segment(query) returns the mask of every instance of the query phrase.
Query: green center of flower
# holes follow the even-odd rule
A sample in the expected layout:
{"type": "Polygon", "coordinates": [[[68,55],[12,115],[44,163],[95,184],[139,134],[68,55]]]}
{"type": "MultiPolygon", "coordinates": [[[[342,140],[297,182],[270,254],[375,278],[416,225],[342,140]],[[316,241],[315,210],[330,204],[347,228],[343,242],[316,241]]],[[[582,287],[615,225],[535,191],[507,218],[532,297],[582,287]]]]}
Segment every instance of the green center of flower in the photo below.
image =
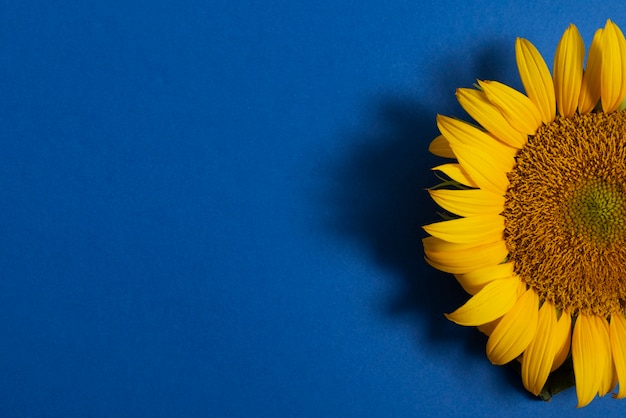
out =
{"type": "Polygon", "coordinates": [[[505,197],[505,208],[502,214],[505,219],[505,241],[516,272],[527,285],[536,290],[542,300],[549,300],[557,307],[571,314],[580,312],[608,317],[615,312],[626,312],[626,214],[626,112],[618,111],[608,114],[600,112],[581,115],[577,114],[570,118],[558,117],[551,123],[541,127],[516,156],[516,165],[508,175],[510,184],[505,197]]]}
{"type": "Polygon", "coordinates": [[[599,244],[606,244],[621,241],[626,231],[626,198],[621,187],[617,185],[608,183],[600,179],[592,179],[575,190],[571,197],[566,203],[566,226],[570,227],[573,234],[581,234],[589,240],[594,241],[599,244]]]}

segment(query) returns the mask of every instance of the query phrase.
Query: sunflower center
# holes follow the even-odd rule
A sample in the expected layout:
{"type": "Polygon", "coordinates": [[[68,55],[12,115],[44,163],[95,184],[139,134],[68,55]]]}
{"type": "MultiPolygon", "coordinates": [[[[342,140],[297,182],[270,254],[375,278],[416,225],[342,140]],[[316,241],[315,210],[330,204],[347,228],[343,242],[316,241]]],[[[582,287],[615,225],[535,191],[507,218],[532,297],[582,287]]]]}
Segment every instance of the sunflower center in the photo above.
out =
{"type": "Polygon", "coordinates": [[[599,179],[592,179],[575,190],[570,199],[566,202],[565,225],[570,228],[572,233],[581,235],[599,244],[608,244],[621,241],[626,231],[626,200],[623,192],[618,185],[608,183],[599,179]]]}
{"type": "Polygon", "coordinates": [[[505,239],[509,252],[509,256],[522,280],[537,291],[541,299],[550,301],[563,310],[574,314],[578,312],[607,316],[616,311],[624,312],[626,303],[626,206],[626,112],[594,113],[559,119],[540,128],[516,157],[516,165],[509,175],[510,185],[507,191],[504,214],[505,220],[505,239]]]}

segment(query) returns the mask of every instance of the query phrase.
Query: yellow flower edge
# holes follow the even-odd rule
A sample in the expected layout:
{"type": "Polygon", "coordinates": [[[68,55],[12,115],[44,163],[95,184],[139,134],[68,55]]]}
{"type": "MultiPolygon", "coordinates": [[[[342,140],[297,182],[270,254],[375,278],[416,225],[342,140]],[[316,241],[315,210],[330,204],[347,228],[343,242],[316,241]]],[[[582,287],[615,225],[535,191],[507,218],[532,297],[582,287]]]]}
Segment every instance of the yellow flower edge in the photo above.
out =
{"type": "Polygon", "coordinates": [[[626,113],[623,109],[626,95],[626,39],[618,26],[610,20],[594,34],[584,69],[585,49],[580,34],[573,24],[566,29],[556,49],[552,74],[537,49],[529,40],[518,38],[515,44],[517,66],[526,95],[497,81],[478,81],[477,89],[458,88],[456,98],[475,123],[438,115],[437,124],[441,134],[428,147],[433,154],[454,160],[433,168],[448,177],[455,186],[428,190],[433,200],[454,218],[422,227],[430,235],[423,240],[426,261],[435,268],[452,274],[472,297],[462,306],[445,317],[459,325],[476,326],[488,335],[486,354],[492,363],[499,365],[518,360],[525,389],[538,396],[550,376],[571,356],[579,408],[589,404],[595,398],[615,390],[615,398],[626,398],[626,276],[619,271],[626,259],[626,183],[626,113]]]}

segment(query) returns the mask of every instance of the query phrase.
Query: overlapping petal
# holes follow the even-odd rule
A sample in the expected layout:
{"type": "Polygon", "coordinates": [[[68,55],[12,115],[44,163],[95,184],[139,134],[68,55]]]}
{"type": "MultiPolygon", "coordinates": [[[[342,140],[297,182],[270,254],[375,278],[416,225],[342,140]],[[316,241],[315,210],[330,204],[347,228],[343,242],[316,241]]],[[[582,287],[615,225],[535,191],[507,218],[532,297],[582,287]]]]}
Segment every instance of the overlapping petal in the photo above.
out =
{"type": "Polygon", "coordinates": [[[610,385],[613,380],[613,367],[610,348],[609,327],[605,319],[598,316],[580,313],[575,323],[572,338],[572,357],[576,382],[576,391],[578,399],[578,407],[582,407],[590,403],[597,394],[604,395],[611,389],[610,385]]]}
{"type": "Polygon", "coordinates": [[[506,364],[521,355],[531,342],[536,333],[538,318],[539,298],[536,292],[532,289],[528,289],[516,302],[512,309],[504,316],[489,337],[486,350],[488,357],[493,364],[500,365],[506,364]]]}
{"type": "Polygon", "coordinates": [[[512,127],[510,123],[506,120],[498,108],[491,103],[484,92],[478,90],[461,88],[457,90],[457,98],[462,107],[466,110],[468,114],[478,122],[482,126],[500,140],[514,148],[521,148],[526,144],[528,136],[512,127]]]}
{"type": "Polygon", "coordinates": [[[601,97],[601,79],[602,57],[602,52],[603,42],[602,37],[603,29],[598,29],[594,35],[590,48],[585,71],[583,75],[580,93],[578,103],[578,109],[581,114],[586,114],[590,112],[594,109],[601,97]]]}
{"type": "Polygon", "coordinates": [[[555,344],[557,345],[557,349],[551,370],[551,372],[554,371],[564,363],[569,356],[571,347],[572,322],[572,318],[570,314],[562,311],[558,320],[555,332],[555,344]]]}
{"type": "Polygon", "coordinates": [[[443,116],[438,116],[437,121],[439,129],[448,140],[453,151],[462,167],[473,181],[482,189],[489,190],[498,194],[504,194],[509,183],[506,173],[510,171],[514,164],[515,149],[500,143],[490,135],[467,123],[443,116]]]}
{"type": "Polygon", "coordinates": [[[495,163],[500,167],[510,170],[514,165],[514,157],[517,155],[518,149],[507,145],[497,140],[495,137],[474,125],[464,121],[442,115],[437,115],[437,126],[448,141],[452,150],[455,143],[459,143],[465,145],[480,147],[486,149],[492,150],[500,157],[495,159],[495,163]]]}
{"type": "Polygon", "coordinates": [[[566,117],[572,117],[576,111],[582,83],[584,52],[584,44],[581,36],[577,29],[574,25],[570,25],[562,37],[557,47],[555,55],[553,71],[557,108],[560,115],[566,117]]]}
{"type": "Polygon", "coordinates": [[[484,334],[488,336],[490,336],[499,323],[501,319],[501,317],[489,322],[481,325],[477,326],[477,329],[484,334]]]}
{"type": "Polygon", "coordinates": [[[458,161],[472,180],[482,189],[489,190],[495,193],[504,194],[509,186],[509,181],[506,175],[506,171],[499,169],[493,165],[494,161],[494,153],[489,149],[473,146],[469,146],[457,143],[453,147],[454,151],[458,156],[458,161]]]}
{"type": "Polygon", "coordinates": [[[505,199],[503,195],[499,195],[482,189],[458,190],[450,190],[442,189],[440,190],[429,190],[430,197],[440,206],[446,210],[457,215],[465,217],[484,214],[491,215],[499,215],[504,209],[505,199]]]}
{"type": "Polygon", "coordinates": [[[488,284],[479,292],[471,298],[462,306],[450,314],[446,314],[446,318],[460,325],[471,326],[476,326],[488,323],[497,319],[504,315],[514,307],[522,288],[521,282],[516,278],[497,279],[488,284]]]}
{"type": "Polygon", "coordinates": [[[606,24],[601,37],[602,46],[601,83],[601,97],[603,112],[608,113],[617,109],[626,94],[626,65],[624,61],[626,57],[625,41],[624,36],[619,27],[609,20],[606,24]]]}
{"type": "Polygon", "coordinates": [[[445,158],[456,158],[447,140],[443,135],[439,135],[433,140],[431,142],[429,146],[429,152],[437,156],[445,158]]]}
{"type": "Polygon", "coordinates": [[[470,243],[476,245],[488,244],[503,239],[504,219],[501,215],[481,215],[466,218],[462,218],[439,222],[423,226],[423,229],[430,235],[451,243],[466,244],[470,243]]]}
{"type": "Polygon", "coordinates": [[[482,88],[490,102],[496,106],[511,125],[520,132],[529,135],[535,135],[537,128],[542,124],[541,115],[538,108],[528,97],[516,90],[504,84],[494,81],[478,81],[479,86],[482,88]]]}
{"type": "Polygon", "coordinates": [[[615,396],[618,398],[626,398],[626,318],[624,318],[623,314],[616,312],[611,316],[610,325],[610,342],[612,355],[616,373],[619,383],[619,391],[615,396]]]}
{"type": "Polygon", "coordinates": [[[559,348],[556,339],[557,317],[554,305],[546,301],[539,310],[536,334],[524,353],[522,361],[521,373],[523,382],[526,389],[535,395],[539,394],[545,384],[550,373],[556,352],[559,348]]]}
{"type": "Polygon", "coordinates": [[[550,72],[547,65],[538,51],[527,39],[518,38],[515,45],[516,55],[516,60],[521,80],[527,94],[531,101],[535,104],[541,115],[542,121],[547,124],[554,120],[556,113],[556,101],[554,85],[550,72]]]}
{"type": "Polygon", "coordinates": [[[501,262],[507,256],[508,251],[503,240],[496,240],[492,242],[477,245],[473,244],[460,244],[447,242],[433,236],[424,239],[423,244],[427,262],[428,262],[442,271],[454,274],[462,274],[501,262]]]}
{"type": "Polygon", "coordinates": [[[609,323],[605,318],[595,315],[596,329],[598,336],[595,341],[598,345],[597,349],[600,355],[601,366],[600,381],[600,386],[598,392],[599,396],[603,396],[613,389],[616,383],[614,376],[614,367],[610,345],[610,334],[609,323]]]}
{"type": "Polygon", "coordinates": [[[510,262],[506,262],[471,271],[463,274],[456,274],[455,277],[467,293],[474,295],[479,291],[487,284],[494,280],[498,279],[514,277],[514,265],[510,262]]]}
{"type": "Polygon", "coordinates": [[[463,185],[470,187],[478,188],[479,186],[471,179],[469,175],[466,171],[460,164],[456,163],[450,163],[437,166],[432,169],[434,171],[440,171],[453,180],[463,185]]]}

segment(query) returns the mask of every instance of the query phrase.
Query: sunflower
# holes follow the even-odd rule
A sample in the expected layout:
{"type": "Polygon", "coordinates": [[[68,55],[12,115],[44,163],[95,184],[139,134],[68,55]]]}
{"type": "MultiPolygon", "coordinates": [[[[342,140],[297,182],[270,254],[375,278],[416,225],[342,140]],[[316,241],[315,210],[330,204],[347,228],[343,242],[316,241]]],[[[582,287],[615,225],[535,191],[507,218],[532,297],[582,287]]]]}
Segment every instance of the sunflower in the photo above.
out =
{"type": "Polygon", "coordinates": [[[465,304],[445,317],[459,325],[476,326],[488,336],[486,355],[496,365],[519,361],[524,388],[538,396],[551,375],[566,362],[572,363],[579,408],[612,391],[617,398],[626,397],[626,110],[626,41],[620,28],[610,20],[594,34],[585,65],[585,46],[575,25],[568,26],[556,49],[552,75],[538,50],[528,40],[517,38],[515,46],[516,61],[525,94],[496,81],[479,81],[475,89],[458,88],[456,98],[475,123],[438,115],[437,122],[441,135],[435,138],[428,149],[436,155],[456,160],[433,168],[444,175],[442,184],[429,190],[432,199],[449,213],[445,220],[422,227],[429,235],[423,242],[427,263],[454,276],[471,297],[465,304]]]}

